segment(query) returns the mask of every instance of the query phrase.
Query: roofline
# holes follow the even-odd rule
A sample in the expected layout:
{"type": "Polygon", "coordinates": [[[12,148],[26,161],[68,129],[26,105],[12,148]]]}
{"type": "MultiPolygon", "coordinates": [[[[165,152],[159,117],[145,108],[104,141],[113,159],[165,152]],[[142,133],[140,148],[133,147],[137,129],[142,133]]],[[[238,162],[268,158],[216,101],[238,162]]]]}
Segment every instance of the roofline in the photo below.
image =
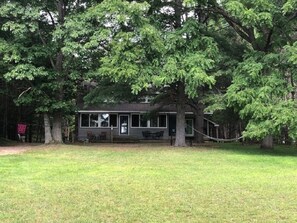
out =
{"type": "MultiPolygon", "coordinates": [[[[109,112],[116,113],[145,113],[149,111],[119,111],[103,110],[79,110],[76,112],[81,113],[111,113],[109,112]]],[[[160,111],[162,112],[158,112],[161,113],[171,114],[175,114],[178,112],[172,112],[160,111]]],[[[185,114],[194,114],[194,112],[185,112],[185,114]]],[[[207,113],[203,113],[206,114],[214,114],[210,112],[205,112],[207,113]]]]}
{"type": "Polygon", "coordinates": [[[206,118],[204,118],[205,120],[211,123],[216,127],[219,127],[220,125],[214,122],[213,121],[206,118]]]}

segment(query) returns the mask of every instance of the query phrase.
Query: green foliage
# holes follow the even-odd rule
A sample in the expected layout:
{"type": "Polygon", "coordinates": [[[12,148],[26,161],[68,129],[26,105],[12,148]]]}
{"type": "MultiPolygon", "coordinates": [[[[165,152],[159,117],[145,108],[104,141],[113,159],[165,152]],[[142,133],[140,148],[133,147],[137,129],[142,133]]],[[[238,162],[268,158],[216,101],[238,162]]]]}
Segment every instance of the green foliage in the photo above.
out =
{"type": "Polygon", "coordinates": [[[285,48],[285,52],[288,59],[288,62],[292,63],[296,68],[297,62],[297,42],[295,42],[291,45],[286,45],[285,48]]]}
{"type": "MultiPolygon", "coordinates": [[[[294,62],[296,60],[294,40],[296,23],[293,19],[294,17],[294,1],[283,1],[285,2],[263,0],[259,1],[243,0],[245,1],[225,0],[216,6],[219,14],[223,17],[225,22],[234,29],[230,31],[238,35],[236,42],[249,47],[245,51],[242,58],[238,57],[234,54],[227,54],[231,60],[229,60],[231,66],[226,70],[232,73],[232,82],[227,91],[225,96],[219,96],[220,100],[208,108],[221,109],[225,108],[223,102],[230,108],[234,108],[247,123],[247,127],[244,136],[248,138],[252,138],[261,139],[268,135],[280,136],[284,129],[288,130],[290,139],[296,139],[296,122],[295,111],[297,106],[294,97],[296,91],[295,87],[296,79],[296,66],[294,62]],[[237,59],[240,63],[234,63],[237,59]]],[[[219,32],[225,36],[224,32],[219,32]]]]}
{"type": "Polygon", "coordinates": [[[2,27],[2,30],[6,31],[10,31],[18,40],[24,40],[24,39],[28,33],[32,33],[38,30],[38,20],[40,16],[41,7],[32,7],[29,5],[24,6],[16,2],[17,3],[12,3],[11,4],[9,0],[6,4],[2,4],[0,14],[0,16],[5,18],[5,22],[2,27]],[[10,19],[13,18],[15,19],[10,19]],[[26,23],[23,22],[25,21],[26,23]]]}
{"type": "Polygon", "coordinates": [[[266,26],[267,27],[272,27],[273,25],[273,15],[271,12],[275,13],[276,8],[275,5],[268,0],[263,1],[226,1],[225,5],[226,9],[230,14],[232,16],[237,19],[241,22],[243,26],[248,27],[255,27],[253,28],[266,26]]]}
{"type": "Polygon", "coordinates": [[[131,86],[128,85],[128,83],[121,82],[117,83],[111,82],[109,79],[103,78],[99,81],[101,82],[96,83],[96,87],[89,92],[87,92],[85,97],[84,98],[85,105],[94,104],[94,105],[99,104],[108,104],[108,103],[112,104],[119,103],[125,101],[131,101],[136,102],[134,101],[139,101],[142,95],[138,95],[132,94],[131,90],[131,86]]]}
{"type": "Polygon", "coordinates": [[[291,86],[286,82],[286,72],[290,71],[288,64],[283,64],[282,54],[268,54],[253,52],[254,53],[247,54],[244,61],[240,63],[234,73],[234,77],[232,85],[229,88],[226,95],[226,99],[229,106],[233,106],[239,110],[242,118],[250,121],[244,134],[247,137],[260,139],[269,134],[280,135],[282,128],[286,127],[290,129],[290,137],[296,138],[296,129],[297,119],[295,113],[291,111],[296,110],[297,106],[294,100],[290,99],[290,94],[292,90],[291,86]]]}
{"type": "Polygon", "coordinates": [[[37,77],[47,76],[48,74],[43,67],[36,67],[31,64],[20,64],[16,66],[11,70],[11,71],[5,74],[5,78],[9,81],[10,81],[13,79],[18,80],[22,80],[26,79],[31,81],[35,79],[37,77]]]}
{"type": "MultiPolygon", "coordinates": [[[[162,87],[168,84],[172,84],[180,81],[185,83],[187,95],[192,98],[197,96],[197,88],[206,84],[210,86],[214,84],[215,78],[208,74],[214,66],[218,51],[217,45],[212,38],[204,35],[200,30],[199,23],[193,19],[189,19],[183,23],[182,27],[171,31],[164,30],[164,27],[159,27],[154,21],[150,21],[147,12],[148,6],[140,4],[134,3],[120,6],[125,8],[120,11],[112,6],[109,7],[109,13],[113,15],[112,20],[104,30],[114,30],[113,35],[108,44],[110,50],[108,54],[100,60],[101,66],[99,70],[100,74],[110,77],[114,82],[125,81],[131,83],[133,93],[138,94],[142,89],[147,89],[152,85],[162,87]]],[[[104,4],[97,7],[96,13],[100,16],[101,7],[106,8],[104,4]]]]}
{"type": "Polygon", "coordinates": [[[58,11],[59,4],[54,2],[42,1],[3,1],[0,8],[0,14],[1,20],[0,27],[3,35],[0,35],[0,51],[3,61],[9,70],[4,75],[7,80],[11,82],[20,80],[24,82],[24,87],[30,87],[31,91],[27,91],[15,100],[19,104],[26,104],[35,105],[35,112],[50,112],[48,113],[62,112],[67,113],[73,110],[77,80],[81,78],[82,65],[71,55],[62,55],[62,49],[68,39],[63,36],[68,33],[64,25],[63,20],[67,17],[83,9],[82,5],[74,4],[76,1],[67,1],[62,8],[63,13],[58,11]]]}
{"type": "Polygon", "coordinates": [[[284,12],[285,13],[294,12],[296,10],[297,6],[297,1],[295,0],[287,0],[283,6],[282,8],[284,12]]]}

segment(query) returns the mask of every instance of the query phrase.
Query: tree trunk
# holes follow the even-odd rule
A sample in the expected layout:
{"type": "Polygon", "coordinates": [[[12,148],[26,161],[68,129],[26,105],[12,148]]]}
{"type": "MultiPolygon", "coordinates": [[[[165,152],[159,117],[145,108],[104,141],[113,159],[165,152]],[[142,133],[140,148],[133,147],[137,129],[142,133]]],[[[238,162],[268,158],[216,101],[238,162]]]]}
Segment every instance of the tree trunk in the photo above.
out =
{"type": "Polygon", "coordinates": [[[45,144],[49,144],[54,142],[53,141],[51,130],[50,121],[48,114],[44,114],[44,122],[45,138],[45,144]]]}
{"type": "MultiPolygon", "coordinates": [[[[56,62],[54,68],[56,70],[58,77],[57,75],[57,80],[60,85],[58,92],[57,90],[56,99],[58,101],[64,101],[64,88],[63,84],[65,80],[64,79],[64,69],[63,71],[64,56],[62,51],[61,49],[57,52],[56,57],[56,62]]],[[[53,115],[53,123],[52,134],[54,143],[63,143],[62,134],[62,112],[61,110],[59,111],[55,111],[53,115]]],[[[65,21],[66,10],[67,6],[67,2],[62,0],[58,0],[57,2],[56,0],[56,5],[58,13],[58,22],[60,26],[63,26],[65,21]]],[[[63,40],[60,40],[61,48],[62,46],[63,40]]]]}
{"type": "Polygon", "coordinates": [[[261,148],[266,149],[273,149],[273,139],[272,135],[269,135],[267,136],[263,139],[261,144],[261,148]]]}
{"type": "MultiPolygon", "coordinates": [[[[182,147],[186,146],[185,135],[185,103],[186,99],[185,94],[185,88],[184,83],[181,82],[183,81],[179,81],[178,83],[177,81],[177,100],[176,104],[177,108],[176,125],[176,133],[175,146],[178,147],[182,147]]],[[[175,13],[174,26],[177,29],[181,27],[182,21],[182,15],[183,13],[181,9],[182,9],[182,0],[174,0],[174,9],[175,13]]]]}
{"type": "Polygon", "coordinates": [[[185,88],[183,83],[179,82],[178,84],[177,101],[177,107],[176,126],[176,133],[175,146],[178,147],[182,147],[186,146],[185,135],[185,88]]]}
{"type": "Polygon", "coordinates": [[[195,127],[198,131],[197,133],[195,130],[195,139],[197,143],[204,143],[204,138],[202,134],[200,133],[203,133],[204,121],[204,116],[203,107],[204,107],[202,103],[200,103],[199,102],[198,107],[196,110],[195,127]]]}
{"type": "Polygon", "coordinates": [[[53,139],[55,143],[63,143],[62,136],[62,115],[59,113],[58,113],[53,116],[53,127],[52,131],[53,139]]]}
{"type": "Polygon", "coordinates": [[[225,123],[223,126],[223,133],[224,139],[225,139],[229,138],[227,136],[227,128],[225,123]]]}

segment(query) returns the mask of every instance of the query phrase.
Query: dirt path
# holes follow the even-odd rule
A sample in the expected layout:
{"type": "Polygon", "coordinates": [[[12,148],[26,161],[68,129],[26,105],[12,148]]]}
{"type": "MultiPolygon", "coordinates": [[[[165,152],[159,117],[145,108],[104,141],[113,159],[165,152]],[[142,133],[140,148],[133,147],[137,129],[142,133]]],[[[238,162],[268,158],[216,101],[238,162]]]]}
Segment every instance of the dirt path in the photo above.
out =
{"type": "Polygon", "coordinates": [[[31,147],[27,145],[16,145],[14,146],[8,146],[0,147],[0,156],[7,155],[15,154],[19,154],[24,152],[30,149],[31,147]]]}

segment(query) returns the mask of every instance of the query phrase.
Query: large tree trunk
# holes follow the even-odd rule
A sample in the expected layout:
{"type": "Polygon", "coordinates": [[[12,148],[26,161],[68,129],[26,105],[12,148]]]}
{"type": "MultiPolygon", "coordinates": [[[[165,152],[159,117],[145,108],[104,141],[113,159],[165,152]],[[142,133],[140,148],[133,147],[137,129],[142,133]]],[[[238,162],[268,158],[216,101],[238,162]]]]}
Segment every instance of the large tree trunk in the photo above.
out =
{"type": "MultiPolygon", "coordinates": [[[[64,56],[61,49],[57,52],[56,57],[56,62],[54,66],[54,68],[56,71],[58,75],[57,80],[60,85],[56,95],[56,100],[59,101],[63,101],[64,99],[64,85],[63,87],[64,79],[64,69],[63,71],[64,56]]],[[[63,143],[62,134],[62,111],[55,111],[53,115],[53,123],[52,134],[54,143],[63,143]]],[[[62,0],[58,0],[57,2],[56,0],[56,5],[58,13],[58,22],[60,26],[63,26],[65,21],[66,9],[67,2],[66,2],[62,0]]],[[[61,39],[61,47],[63,41],[61,39]]]]}
{"type": "Polygon", "coordinates": [[[198,131],[199,132],[195,131],[195,139],[197,143],[204,143],[204,138],[202,134],[200,133],[203,133],[204,121],[204,114],[203,109],[204,111],[204,105],[201,103],[199,103],[197,108],[196,110],[195,127],[198,131]]]}
{"type": "Polygon", "coordinates": [[[263,139],[261,144],[261,148],[266,149],[273,149],[273,139],[272,135],[269,135],[267,136],[263,139]]]}
{"type": "MultiPolygon", "coordinates": [[[[176,125],[176,133],[175,146],[178,147],[182,147],[186,146],[185,135],[185,103],[186,99],[185,94],[185,88],[184,84],[180,80],[177,84],[177,99],[176,103],[177,108],[176,125]]],[[[174,4],[175,18],[174,25],[176,29],[180,28],[181,27],[182,17],[183,12],[182,11],[182,0],[174,0],[174,4]]]]}
{"type": "Polygon", "coordinates": [[[175,146],[178,147],[182,147],[186,146],[185,135],[185,88],[183,83],[179,82],[178,84],[177,101],[177,107],[176,126],[176,133],[175,146]]]}
{"type": "Polygon", "coordinates": [[[53,139],[55,143],[63,143],[62,136],[62,115],[59,113],[58,113],[54,115],[53,120],[53,127],[52,131],[53,139]]]}
{"type": "Polygon", "coordinates": [[[44,114],[44,122],[45,138],[45,144],[49,144],[54,142],[53,141],[51,130],[50,121],[48,114],[44,114]]]}

